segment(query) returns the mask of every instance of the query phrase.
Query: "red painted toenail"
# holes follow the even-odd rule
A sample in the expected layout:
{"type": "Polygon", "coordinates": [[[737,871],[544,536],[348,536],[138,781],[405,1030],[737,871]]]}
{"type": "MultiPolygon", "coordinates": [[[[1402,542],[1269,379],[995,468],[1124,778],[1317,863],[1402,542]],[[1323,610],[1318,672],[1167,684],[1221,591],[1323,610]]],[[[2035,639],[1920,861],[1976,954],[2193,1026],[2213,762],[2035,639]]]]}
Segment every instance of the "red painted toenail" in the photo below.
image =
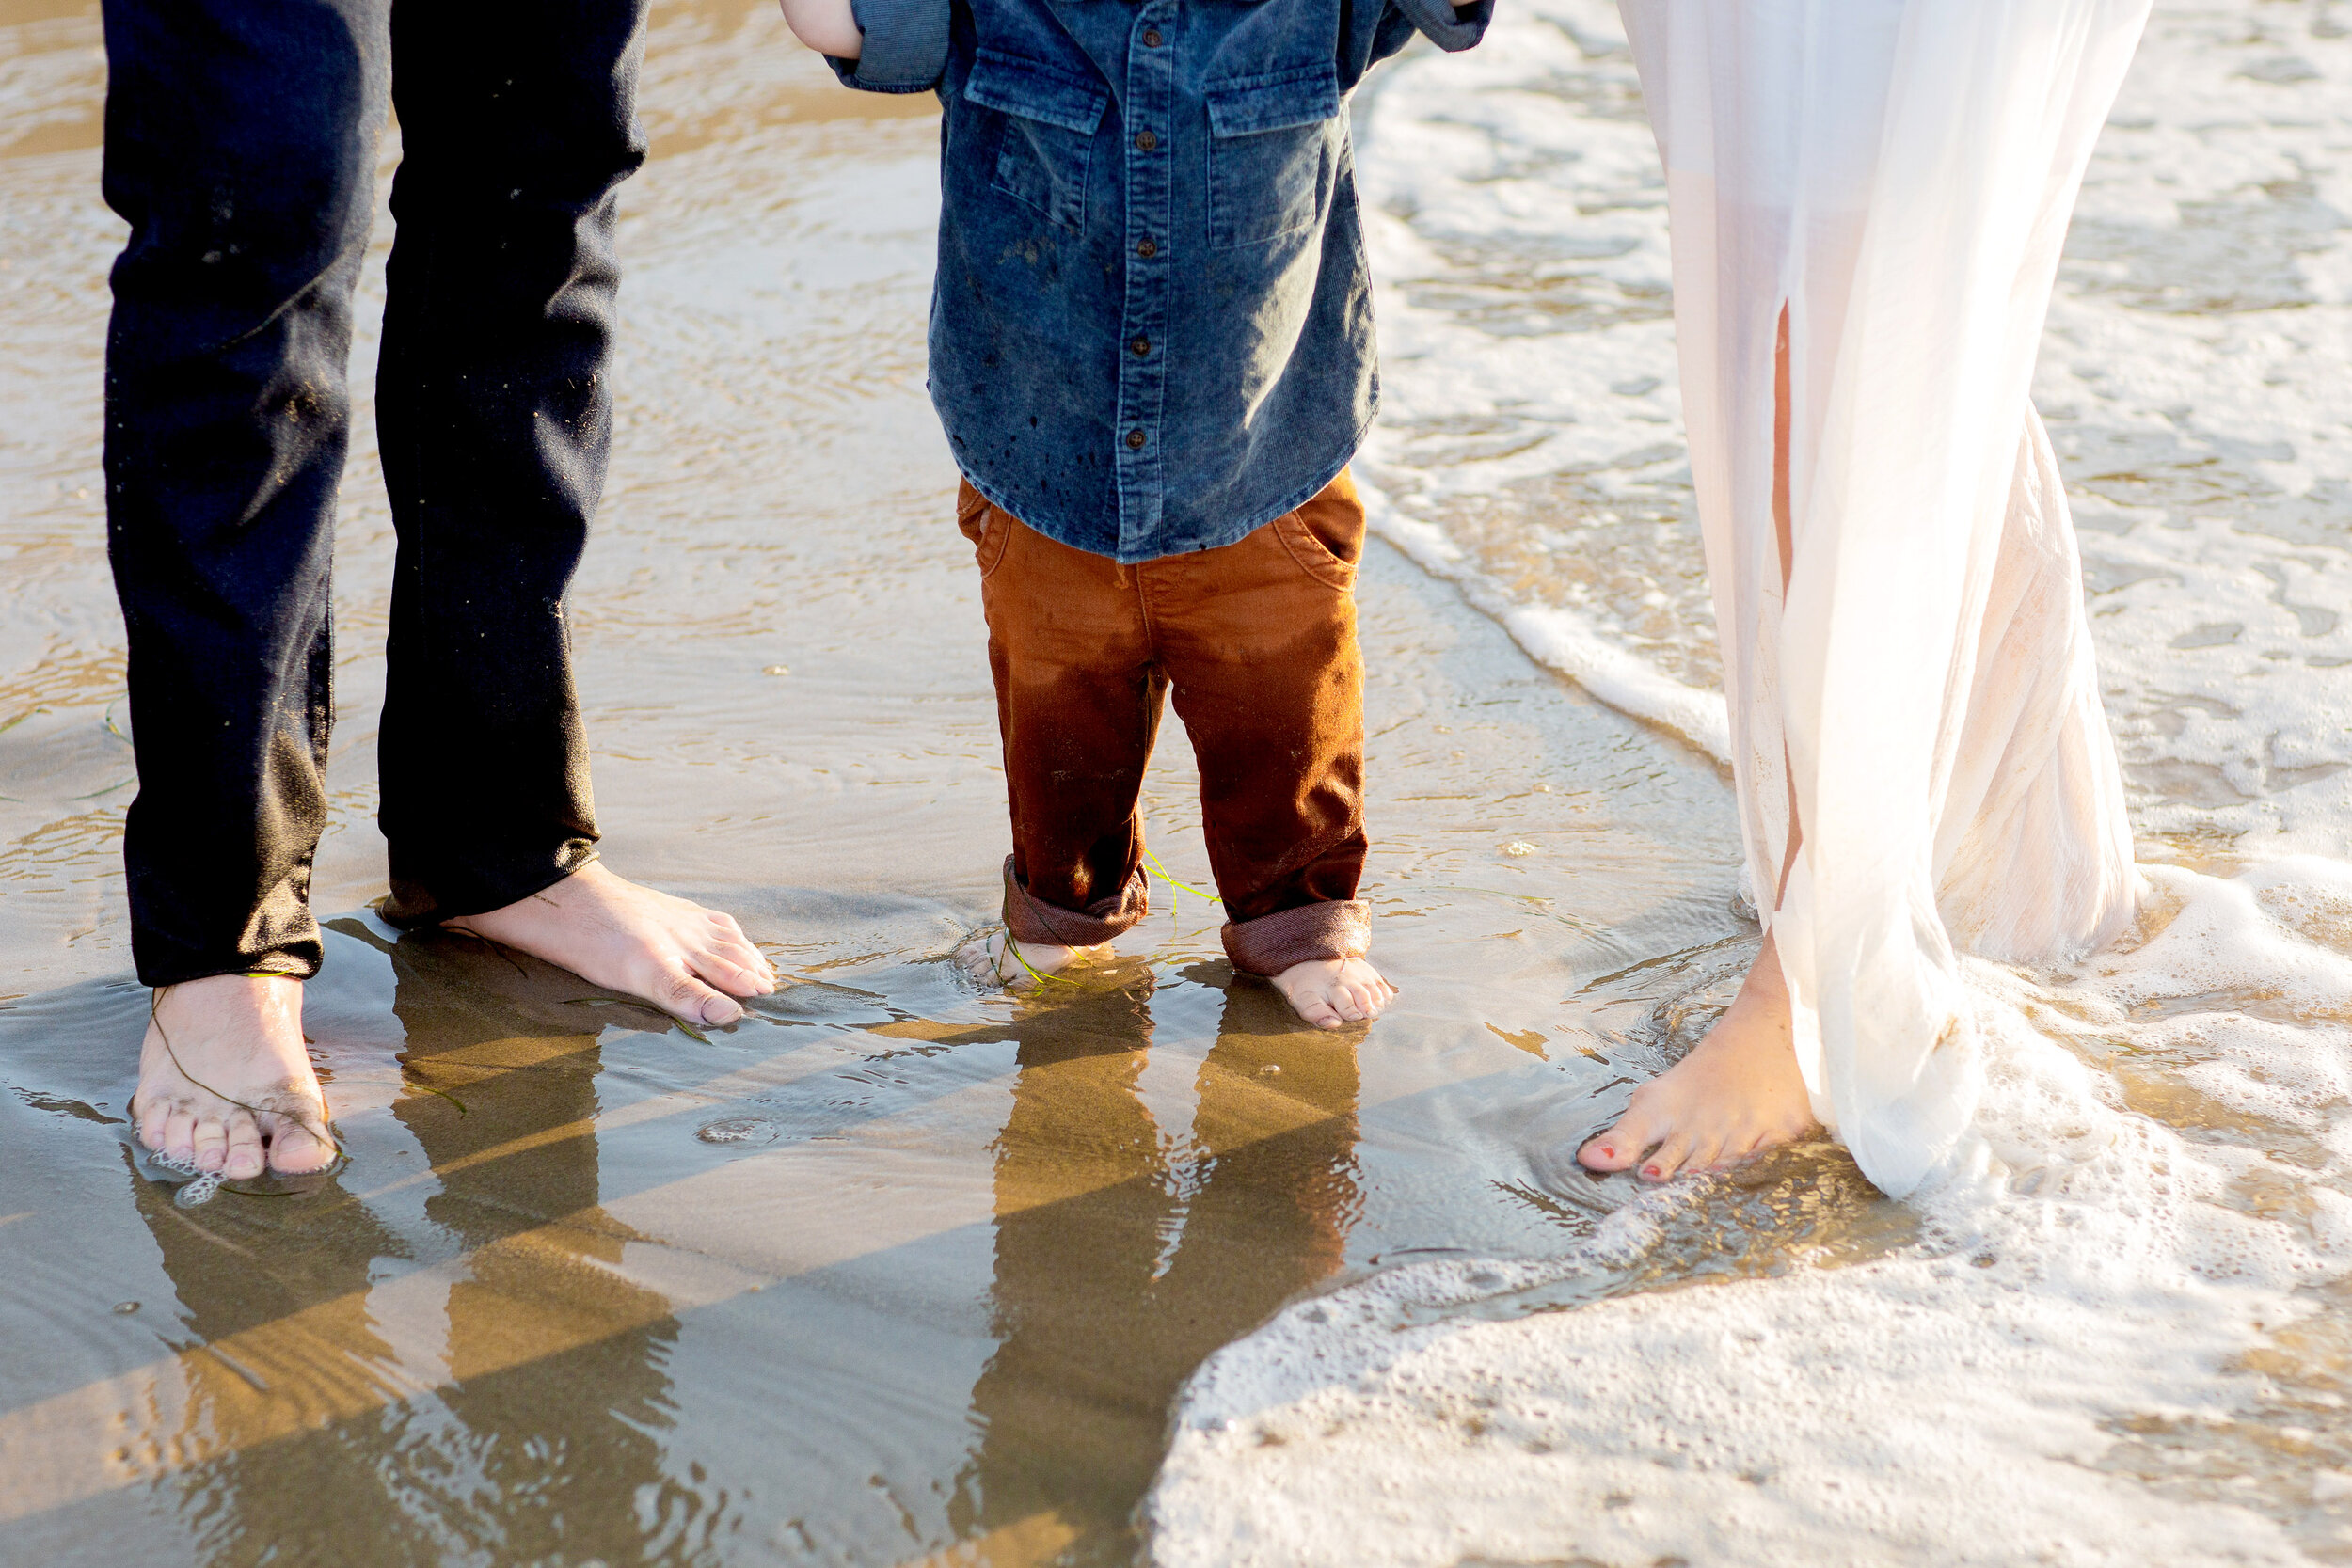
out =
{"type": "Polygon", "coordinates": [[[1613,1146],[1604,1145],[1600,1148],[1599,1152],[1603,1158],[1613,1158],[1615,1151],[1613,1146]]]}
{"type": "Polygon", "coordinates": [[[1644,1174],[1654,1179],[1660,1174],[1660,1168],[1654,1164],[1645,1167],[1644,1174]]]}

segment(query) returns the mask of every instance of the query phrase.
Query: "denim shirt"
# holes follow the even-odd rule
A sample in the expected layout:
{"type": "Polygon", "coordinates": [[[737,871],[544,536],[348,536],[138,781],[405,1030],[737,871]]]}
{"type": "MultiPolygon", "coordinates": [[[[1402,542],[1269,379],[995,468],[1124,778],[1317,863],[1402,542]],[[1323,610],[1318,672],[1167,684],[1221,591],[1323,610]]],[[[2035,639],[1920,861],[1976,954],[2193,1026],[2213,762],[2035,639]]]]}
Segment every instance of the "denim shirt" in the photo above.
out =
{"type": "Polygon", "coordinates": [[[833,62],[846,83],[874,91],[938,91],[943,102],[942,210],[930,334],[930,388],[960,467],[980,494],[1051,539],[1127,563],[1230,544],[1313,497],[1348,463],[1375,412],[1378,390],[1368,275],[1343,104],[1366,70],[1422,32],[1448,50],[1470,48],[1485,32],[1493,0],[1460,7],[1431,0],[852,0],[864,40],[860,60],[833,62]]]}

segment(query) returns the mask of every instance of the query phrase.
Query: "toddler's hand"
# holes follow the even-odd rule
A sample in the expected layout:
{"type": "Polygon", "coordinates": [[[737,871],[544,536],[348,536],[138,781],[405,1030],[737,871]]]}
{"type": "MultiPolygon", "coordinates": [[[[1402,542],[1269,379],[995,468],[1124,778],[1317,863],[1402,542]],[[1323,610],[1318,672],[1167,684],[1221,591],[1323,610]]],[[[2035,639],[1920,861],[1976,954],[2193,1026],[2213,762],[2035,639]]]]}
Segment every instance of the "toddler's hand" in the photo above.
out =
{"type": "Polygon", "coordinates": [[[859,58],[864,38],[855,19],[850,0],[778,0],[790,31],[806,46],[827,56],[848,60],[859,58]]]}

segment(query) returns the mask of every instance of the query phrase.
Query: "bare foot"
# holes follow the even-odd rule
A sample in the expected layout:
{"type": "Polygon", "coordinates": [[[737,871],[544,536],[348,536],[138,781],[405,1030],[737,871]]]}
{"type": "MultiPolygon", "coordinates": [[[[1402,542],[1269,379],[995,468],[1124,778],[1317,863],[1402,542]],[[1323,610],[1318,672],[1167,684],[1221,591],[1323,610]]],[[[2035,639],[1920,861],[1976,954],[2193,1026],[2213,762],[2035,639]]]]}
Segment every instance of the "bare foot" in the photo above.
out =
{"type": "Polygon", "coordinates": [[[628,881],[595,861],[550,887],[498,910],[445,921],[444,927],[484,937],[567,969],[595,984],[651,1002],[675,1016],[711,1025],[730,1024],[743,1015],[738,999],[771,993],[777,988],[774,971],[730,916],[628,881]]]}
{"type": "Polygon", "coordinates": [[[129,1107],[142,1145],[167,1162],[231,1180],[252,1180],[267,1169],[289,1175],[321,1170],[335,1160],[324,1100],[301,1031],[301,981],[289,977],[228,974],[179,984],[160,990],[142,1047],[139,1082],[129,1107]]]}
{"type": "Polygon", "coordinates": [[[1302,960],[1270,978],[1302,1020],[1318,1028],[1330,1029],[1376,1017],[1397,991],[1365,958],[1302,960]]]}
{"type": "Polygon", "coordinates": [[[956,963],[977,983],[1008,986],[1053,974],[1108,951],[1108,943],[1089,947],[1074,947],[1045,943],[1017,942],[1000,927],[976,938],[956,953],[956,963]]]}
{"type": "Polygon", "coordinates": [[[1775,946],[1769,936],[1730,1007],[1693,1049],[1669,1070],[1635,1090],[1624,1117],[1580,1149],[1579,1160],[1594,1171],[1617,1172],[1641,1162],[1639,1176],[1645,1180],[1664,1181],[1683,1170],[1711,1170],[1803,1137],[1817,1129],[1795,1055],[1790,1031],[1788,1001],[1775,946]]]}

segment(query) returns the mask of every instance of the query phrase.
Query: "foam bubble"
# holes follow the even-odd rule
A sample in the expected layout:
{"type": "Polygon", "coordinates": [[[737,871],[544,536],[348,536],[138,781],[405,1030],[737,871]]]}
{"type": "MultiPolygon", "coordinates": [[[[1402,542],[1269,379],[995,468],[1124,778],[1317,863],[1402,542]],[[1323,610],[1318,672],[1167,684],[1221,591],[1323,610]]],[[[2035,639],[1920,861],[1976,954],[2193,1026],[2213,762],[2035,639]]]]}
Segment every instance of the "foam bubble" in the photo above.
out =
{"type": "MultiPolygon", "coordinates": [[[[2150,854],[2192,864],[2295,847],[2338,854],[2352,828],[2352,436],[2341,410],[2352,340],[2352,30],[2248,0],[2160,6],[2087,180],[2044,340],[2035,393],[2061,458],[2079,524],[2103,679],[2150,854]]],[[[1385,364],[1383,415],[1359,463],[1393,499],[1384,533],[1510,625],[1534,657],[1718,755],[1720,672],[1677,407],[1662,184],[1622,29],[1610,0],[1531,0],[1500,13],[1485,45],[1464,56],[1406,59],[1359,93],[1356,117],[1385,364]]]]}
{"type": "Polygon", "coordinates": [[[1974,1162],[1915,1204],[1917,1238],[1840,1268],[1789,1254],[1776,1276],[1612,1295],[1611,1278],[1635,1276],[1687,1211],[1723,1210],[1732,1184],[1711,1178],[1634,1194],[1565,1257],[1535,1262],[1453,1261],[1402,1269],[1292,1308],[1205,1365],[1182,1398],[1168,1462],[1146,1511],[1160,1564],[1740,1561],[2286,1563],[2306,1560],[2298,1511],[2331,1510],[2293,1460],[2198,1482],[2215,1450],[2254,1430],[2277,1381],[2252,1371],[2316,1312],[2315,1291],[2352,1271],[2352,1199],[2311,1176],[2341,1172],[2352,1069],[2352,960],[2335,921],[2352,906],[2352,867],[2307,860],[2223,879],[2161,869],[2153,916],[2124,946],[2078,972],[2037,975],[1970,964],[1988,1080],[1974,1162]]]}
{"type": "MultiPolygon", "coordinates": [[[[1611,1209],[1553,1259],[1422,1261],[1298,1304],[1204,1365],[1183,1395],[1146,1518],[1159,1564],[1755,1563],[2282,1563],[2342,1559],[2352,1525],[2352,868],[2335,860],[2352,828],[2351,441],[2341,409],[2352,340],[2352,33],[2315,14],[2224,0],[2198,7],[2162,3],[2086,185],[2036,384],[2075,502],[2102,670],[2147,857],[2234,875],[2152,865],[2150,908],[2127,940],[2070,973],[1967,964],[1987,1083],[1968,1155],[1936,1190],[1874,1209],[1834,1154],[1788,1154],[1767,1174],[1639,1190],[1549,1168],[1553,1149],[1529,1149],[1523,1179],[1611,1209]]],[[[1527,0],[1470,56],[1401,61],[1356,110],[1386,359],[1387,407],[1360,465],[1376,530],[1601,699],[1726,755],[1711,625],[1677,410],[1661,186],[1614,8],[1604,0],[1527,0]]]]}
{"type": "Polygon", "coordinates": [[[1622,645],[1609,640],[1584,615],[1557,606],[1521,603],[1433,523],[1405,515],[1378,484],[1359,477],[1358,484],[1371,528],[1433,575],[1454,581],[1472,604],[1497,620],[1535,661],[1572,678],[1604,703],[1632,716],[1672,730],[1725,766],[1731,758],[1728,716],[1723,694],[1678,682],[1622,645]]]}

